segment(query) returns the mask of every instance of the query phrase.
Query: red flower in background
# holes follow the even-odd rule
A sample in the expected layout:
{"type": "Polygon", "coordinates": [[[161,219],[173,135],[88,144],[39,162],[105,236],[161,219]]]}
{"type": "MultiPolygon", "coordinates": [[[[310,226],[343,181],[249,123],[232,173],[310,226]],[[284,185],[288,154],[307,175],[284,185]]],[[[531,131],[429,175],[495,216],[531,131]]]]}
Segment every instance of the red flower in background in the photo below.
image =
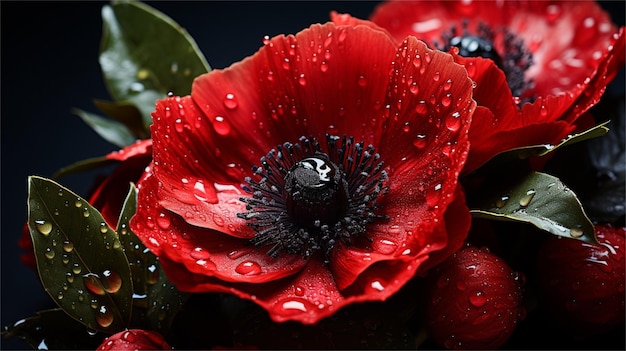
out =
{"type": "Polygon", "coordinates": [[[130,351],[145,350],[171,350],[172,348],[166,341],[162,335],[155,331],[138,329],[129,329],[112,335],[106,338],[96,350],[97,351],[113,351],[117,350],[121,351],[126,350],[130,351]]]}
{"type": "Polygon", "coordinates": [[[181,290],[191,292],[227,292],[255,302],[267,310],[274,321],[296,320],[309,325],[353,302],[387,299],[415,275],[435,265],[462,246],[471,220],[457,178],[464,164],[468,147],[467,132],[475,104],[471,97],[472,85],[465,70],[446,53],[431,50],[413,37],[396,45],[387,34],[364,26],[337,26],[331,23],[312,26],[295,35],[266,38],[265,44],[256,54],[223,70],[215,70],[196,79],[190,96],[169,98],[158,101],[151,129],[154,151],[153,165],[140,182],[137,212],[131,221],[131,228],[158,258],[168,277],[181,290]]]}
{"type": "MultiPolygon", "coordinates": [[[[152,140],[148,139],[139,141],[125,148],[106,155],[106,159],[120,161],[117,167],[108,175],[96,181],[94,188],[88,196],[88,202],[97,209],[98,209],[109,226],[116,228],[120,213],[125,199],[128,194],[129,188],[131,182],[136,183],[139,179],[151,161],[152,149],[152,140]]],[[[23,228],[22,235],[17,245],[26,251],[20,258],[24,264],[35,269],[36,263],[32,243],[27,223],[25,223],[23,228]]]]}
{"type": "Polygon", "coordinates": [[[378,5],[371,17],[371,21],[384,28],[398,41],[412,34],[432,46],[445,50],[455,47],[455,60],[466,67],[470,76],[476,83],[474,97],[478,104],[489,109],[492,113],[477,115],[470,130],[471,149],[464,172],[474,170],[500,152],[523,146],[558,143],[578,128],[588,128],[589,120],[581,118],[589,108],[598,102],[608,84],[624,65],[624,28],[615,28],[608,15],[595,2],[583,1],[401,1],[391,1],[378,5]]]}
{"type": "Polygon", "coordinates": [[[575,240],[561,239],[557,237],[550,237],[541,246],[538,257],[538,267],[550,267],[550,269],[539,269],[540,296],[552,312],[550,316],[556,320],[560,326],[582,337],[605,331],[624,323],[625,317],[625,293],[626,261],[625,257],[626,229],[603,224],[596,226],[596,235],[600,244],[594,245],[575,240]]]}

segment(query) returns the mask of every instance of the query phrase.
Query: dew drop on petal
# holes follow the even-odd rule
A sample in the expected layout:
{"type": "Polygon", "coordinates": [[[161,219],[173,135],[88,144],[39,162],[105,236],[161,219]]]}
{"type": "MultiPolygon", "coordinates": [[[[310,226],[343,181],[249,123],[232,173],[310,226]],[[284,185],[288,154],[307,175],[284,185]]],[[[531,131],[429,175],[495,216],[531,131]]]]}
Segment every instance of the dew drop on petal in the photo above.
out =
{"type": "Polygon", "coordinates": [[[398,245],[398,244],[390,240],[386,239],[377,239],[379,240],[375,240],[372,244],[372,248],[377,251],[383,254],[387,255],[392,253],[397,249],[398,245]]]}
{"type": "Polygon", "coordinates": [[[170,227],[171,221],[168,215],[164,213],[160,213],[156,220],[157,224],[161,229],[166,230],[170,227]]]}
{"type": "Polygon", "coordinates": [[[216,116],[213,122],[213,126],[216,133],[220,135],[224,136],[229,134],[231,130],[231,126],[230,125],[223,116],[216,116]]]}
{"type": "Polygon", "coordinates": [[[484,306],[487,301],[487,300],[482,291],[477,291],[470,295],[469,300],[470,304],[471,304],[476,307],[480,307],[484,306]]]}
{"type": "Polygon", "coordinates": [[[206,250],[200,247],[195,247],[190,253],[190,255],[193,259],[198,260],[205,260],[209,258],[210,257],[210,253],[206,250]]]}
{"type": "Polygon", "coordinates": [[[298,83],[302,86],[306,86],[306,79],[304,73],[300,74],[300,75],[298,79],[298,83]]]}
{"type": "Polygon", "coordinates": [[[358,77],[357,82],[360,87],[364,87],[368,85],[367,84],[368,82],[366,77],[362,75],[358,77]]]}
{"type": "Polygon", "coordinates": [[[256,262],[247,260],[239,264],[235,269],[236,272],[242,275],[257,275],[261,273],[262,269],[260,265],[256,262]]]}

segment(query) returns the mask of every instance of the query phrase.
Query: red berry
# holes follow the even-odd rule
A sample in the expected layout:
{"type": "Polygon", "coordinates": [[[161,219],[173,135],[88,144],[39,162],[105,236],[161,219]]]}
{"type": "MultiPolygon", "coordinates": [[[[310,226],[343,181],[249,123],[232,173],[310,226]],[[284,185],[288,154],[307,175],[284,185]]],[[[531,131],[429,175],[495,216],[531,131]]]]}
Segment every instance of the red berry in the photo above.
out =
{"type": "Polygon", "coordinates": [[[166,342],[162,335],[155,331],[136,329],[130,329],[112,335],[104,340],[100,346],[95,351],[130,350],[172,350],[171,346],[166,342]]]}
{"type": "Polygon", "coordinates": [[[519,319],[523,318],[525,311],[521,305],[522,295],[523,276],[515,272],[500,258],[485,249],[469,246],[463,248],[449,258],[435,269],[429,297],[431,299],[426,311],[428,332],[433,341],[443,347],[450,349],[495,349],[503,345],[509,338],[513,332],[519,319]]]}
{"type": "Polygon", "coordinates": [[[566,238],[550,237],[540,248],[538,260],[538,270],[540,289],[540,296],[561,326],[576,332],[578,336],[591,335],[623,323],[625,319],[625,280],[626,270],[624,246],[625,242],[626,228],[617,228],[605,225],[598,225],[595,230],[600,246],[566,238]]]}

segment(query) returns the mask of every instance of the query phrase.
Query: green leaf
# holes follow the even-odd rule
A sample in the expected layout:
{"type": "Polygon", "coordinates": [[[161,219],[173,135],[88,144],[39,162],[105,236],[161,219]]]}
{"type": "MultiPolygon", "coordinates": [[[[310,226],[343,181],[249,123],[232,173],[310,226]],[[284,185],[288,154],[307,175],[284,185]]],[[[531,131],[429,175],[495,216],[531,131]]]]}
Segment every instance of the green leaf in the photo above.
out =
{"type": "Polygon", "coordinates": [[[507,221],[526,222],[555,235],[573,238],[592,243],[597,243],[593,225],[585,213],[577,196],[556,177],[541,172],[534,172],[503,189],[489,189],[482,191],[477,203],[470,203],[471,212],[476,217],[507,221]]]}
{"type": "Polygon", "coordinates": [[[61,308],[38,311],[36,316],[31,317],[20,320],[9,326],[4,327],[3,336],[8,338],[12,337],[16,337],[23,340],[36,350],[95,350],[102,342],[105,336],[92,330],[68,316],[61,308]]]}
{"type": "Polygon", "coordinates": [[[93,104],[104,113],[126,126],[137,139],[146,139],[150,137],[150,133],[149,129],[146,129],[143,123],[141,113],[134,104],[127,102],[114,102],[96,99],[93,104]]]}
{"type": "Polygon", "coordinates": [[[123,124],[114,120],[78,109],[73,109],[72,112],[77,115],[86,123],[98,134],[104,139],[113,144],[121,148],[129,145],[136,141],[137,139],[129,129],[123,124]]]}
{"type": "Polygon", "coordinates": [[[133,324],[144,329],[159,330],[162,334],[166,334],[177,312],[183,306],[189,295],[178,291],[169,281],[160,267],[157,257],[147,249],[130,229],[129,220],[136,213],[137,191],[132,183],[119,218],[117,231],[129,261],[133,278],[134,296],[133,324]]]}
{"type": "Polygon", "coordinates": [[[110,165],[119,161],[115,160],[109,159],[105,156],[100,156],[102,157],[97,157],[79,161],[67,166],[60,169],[53,174],[53,178],[57,179],[63,176],[80,172],[92,170],[110,165]]]}
{"type": "Polygon", "coordinates": [[[131,314],[133,288],[130,268],[117,234],[107,225],[101,214],[86,201],[68,189],[51,180],[34,176],[29,177],[28,216],[28,225],[33,244],[40,278],[45,289],[55,302],[71,317],[92,329],[110,333],[120,331],[127,327],[131,314]]]}
{"type": "Polygon", "coordinates": [[[557,145],[546,144],[542,145],[537,145],[518,148],[507,151],[497,156],[498,159],[526,159],[532,157],[539,157],[544,156],[564,146],[571,145],[583,141],[602,136],[608,133],[609,129],[605,126],[609,123],[608,121],[580,133],[571,135],[564,139],[557,145]]]}
{"type": "Polygon", "coordinates": [[[152,124],[150,114],[154,109],[156,100],[163,98],[170,92],[180,96],[189,94],[194,78],[209,71],[210,67],[191,36],[173,20],[162,13],[142,3],[131,1],[119,1],[103,7],[102,16],[104,25],[100,51],[100,64],[110,93],[114,101],[131,101],[141,112],[145,126],[152,124]]]}

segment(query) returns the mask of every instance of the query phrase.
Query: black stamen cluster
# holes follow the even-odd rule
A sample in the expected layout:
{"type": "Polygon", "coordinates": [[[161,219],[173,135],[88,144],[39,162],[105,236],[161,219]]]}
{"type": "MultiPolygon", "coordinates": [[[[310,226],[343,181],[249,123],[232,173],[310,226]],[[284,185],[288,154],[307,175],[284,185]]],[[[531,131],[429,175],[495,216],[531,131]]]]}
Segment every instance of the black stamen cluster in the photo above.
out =
{"type": "MultiPolygon", "coordinates": [[[[507,79],[507,83],[513,95],[521,97],[525,90],[532,88],[532,81],[527,81],[524,76],[525,71],[533,64],[532,54],[524,44],[523,40],[517,37],[506,28],[502,28],[503,33],[502,52],[498,52],[494,44],[495,35],[489,26],[482,22],[477,25],[477,34],[470,34],[467,28],[467,21],[462,21],[463,28],[460,34],[455,25],[448,31],[442,33],[443,45],[437,43],[433,44],[440,50],[447,51],[452,47],[458,47],[460,56],[471,57],[482,57],[492,59],[497,66],[504,71],[507,79]]],[[[527,97],[525,101],[532,100],[532,97],[527,97]]]]}
{"type": "Polygon", "coordinates": [[[368,223],[387,217],[376,213],[379,208],[376,202],[379,195],[387,192],[388,188],[385,184],[388,177],[379,156],[372,145],[365,147],[363,142],[355,143],[353,137],[339,137],[326,134],[326,150],[322,149],[317,139],[313,137],[301,137],[298,143],[293,144],[288,142],[278,146],[261,159],[261,166],[251,168],[259,181],[246,176],[244,189],[253,195],[241,198],[248,212],[238,214],[257,234],[249,241],[257,247],[268,247],[267,254],[275,258],[281,253],[299,254],[306,258],[318,251],[323,251],[327,263],[331,251],[338,242],[351,246],[356,238],[363,237],[368,223]]]}

